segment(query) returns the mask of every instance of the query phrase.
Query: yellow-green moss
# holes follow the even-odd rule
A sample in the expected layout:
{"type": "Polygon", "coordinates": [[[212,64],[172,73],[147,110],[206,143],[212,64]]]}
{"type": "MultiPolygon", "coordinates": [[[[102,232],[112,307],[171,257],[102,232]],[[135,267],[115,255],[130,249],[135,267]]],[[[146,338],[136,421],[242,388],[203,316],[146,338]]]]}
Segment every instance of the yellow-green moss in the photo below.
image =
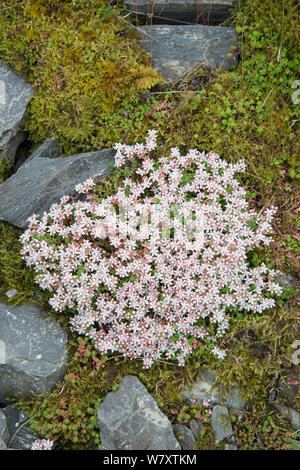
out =
{"type": "MultiPolygon", "coordinates": [[[[49,137],[59,137],[63,154],[82,152],[110,146],[121,138],[137,137],[140,133],[132,121],[126,119],[122,112],[127,110],[126,103],[135,103],[140,92],[145,91],[162,80],[158,74],[150,65],[150,61],[144,50],[137,45],[137,41],[126,33],[126,25],[116,9],[110,6],[108,2],[98,0],[77,2],[77,7],[69,0],[63,2],[43,0],[35,1],[29,0],[10,9],[0,10],[0,56],[19,73],[33,84],[35,94],[29,106],[26,127],[30,134],[30,139],[37,145],[49,137]]],[[[7,2],[8,6],[15,4],[12,0],[7,2]]]]}
{"type": "Polygon", "coordinates": [[[22,230],[15,227],[8,223],[0,221],[0,300],[10,303],[24,303],[26,300],[34,295],[36,288],[33,270],[29,269],[26,265],[20,254],[21,244],[19,240],[22,230]],[[17,290],[17,295],[10,300],[4,295],[6,291],[14,288],[17,290]]]}
{"type": "Polygon", "coordinates": [[[194,450],[224,450],[225,448],[225,443],[223,442],[216,444],[213,431],[211,427],[212,426],[207,426],[207,427],[204,434],[199,438],[193,447],[194,450]]]}

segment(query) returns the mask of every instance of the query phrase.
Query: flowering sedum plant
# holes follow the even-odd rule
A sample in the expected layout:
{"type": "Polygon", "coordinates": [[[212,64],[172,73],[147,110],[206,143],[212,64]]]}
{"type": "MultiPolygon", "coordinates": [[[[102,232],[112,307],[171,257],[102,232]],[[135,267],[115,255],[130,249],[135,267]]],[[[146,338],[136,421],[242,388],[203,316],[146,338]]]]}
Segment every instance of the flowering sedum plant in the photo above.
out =
{"type": "Polygon", "coordinates": [[[129,358],[142,358],[146,368],[161,357],[174,358],[183,366],[186,356],[204,340],[217,357],[224,358],[225,352],[218,345],[228,328],[231,308],[258,313],[275,305],[274,299],[265,297],[265,293],[280,293],[281,289],[273,280],[276,274],[263,264],[255,268],[250,268],[247,261],[247,252],[262,244],[270,244],[271,221],[276,209],[267,209],[263,215],[249,209],[244,190],[235,178],[235,174],[245,169],[245,163],[229,164],[214,153],[205,154],[193,149],[183,156],[176,147],[172,149],[169,157],[162,157],[156,161],[150,156],[156,147],[156,131],[149,131],[146,143],[129,146],[116,143],[116,167],[138,158],[142,161],[135,179],[126,179],[115,194],[97,203],[93,195],[94,182],[90,179],[76,187],[76,191],[82,195],[80,199],[66,196],[39,219],[35,214],[29,220],[29,227],[21,237],[23,245],[22,253],[28,265],[34,266],[37,273],[37,281],[42,288],[53,292],[50,304],[59,313],[68,307],[77,313],[70,321],[72,330],[92,338],[96,348],[103,352],[121,352],[129,358]]]}
{"type": "Polygon", "coordinates": [[[31,450],[52,450],[53,444],[54,444],[52,440],[48,439],[44,439],[40,440],[35,440],[31,447],[31,450]]]}

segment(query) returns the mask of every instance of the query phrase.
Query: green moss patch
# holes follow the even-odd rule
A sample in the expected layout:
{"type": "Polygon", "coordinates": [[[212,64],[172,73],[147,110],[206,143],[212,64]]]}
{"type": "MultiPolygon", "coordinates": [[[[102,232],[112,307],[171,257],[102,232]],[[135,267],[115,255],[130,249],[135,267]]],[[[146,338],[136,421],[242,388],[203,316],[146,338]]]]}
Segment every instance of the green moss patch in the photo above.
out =
{"type": "Polygon", "coordinates": [[[0,10],[0,56],[17,72],[33,84],[35,94],[29,107],[26,125],[30,138],[36,145],[51,137],[57,137],[61,140],[62,153],[68,155],[108,147],[118,140],[141,135],[134,122],[127,118],[128,104],[132,105],[137,99],[139,92],[145,91],[163,79],[150,67],[150,59],[132,36],[132,32],[127,34],[126,29],[127,22],[123,21],[119,11],[102,0],[75,2],[69,1],[29,0],[11,9],[15,2],[6,1],[8,8],[0,10]]]}

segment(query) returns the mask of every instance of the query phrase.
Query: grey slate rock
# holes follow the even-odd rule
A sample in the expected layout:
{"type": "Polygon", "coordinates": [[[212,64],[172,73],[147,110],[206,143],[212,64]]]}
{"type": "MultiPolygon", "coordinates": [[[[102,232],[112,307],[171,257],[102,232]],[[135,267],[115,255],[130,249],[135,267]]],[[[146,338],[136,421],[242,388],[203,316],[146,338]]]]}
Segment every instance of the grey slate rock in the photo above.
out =
{"type": "Polygon", "coordinates": [[[271,403],[276,400],[278,393],[276,389],[272,389],[269,394],[268,400],[270,404],[271,403]]]}
{"type": "Polygon", "coordinates": [[[220,391],[220,386],[217,384],[215,384],[216,377],[213,373],[206,371],[201,371],[201,376],[191,388],[186,388],[183,392],[182,396],[190,401],[194,398],[201,402],[208,399],[210,400],[211,405],[218,404],[222,404],[230,408],[241,410],[245,407],[246,403],[242,399],[241,395],[236,387],[232,387],[230,395],[222,397],[220,391]]]}
{"type": "Polygon", "coordinates": [[[174,436],[171,424],[164,414],[159,409],[155,401],[140,382],[136,376],[126,376],[123,379],[117,391],[108,393],[104,400],[98,408],[98,417],[97,421],[100,431],[100,436],[101,442],[105,450],[180,450],[180,446],[174,436]]]}
{"type": "Polygon", "coordinates": [[[212,426],[215,436],[215,441],[217,444],[224,441],[225,439],[227,440],[233,437],[233,431],[229,414],[227,408],[223,406],[217,405],[212,409],[211,422],[212,426]]]}
{"type": "Polygon", "coordinates": [[[194,419],[190,421],[189,425],[192,432],[196,440],[198,440],[200,436],[200,432],[203,426],[203,424],[198,420],[194,419]]]}
{"type": "Polygon", "coordinates": [[[300,429],[300,412],[294,409],[284,405],[280,403],[273,403],[273,404],[280,414],[288,419],[291,425],[292,429],[296,430],[296,431],[300,429]]]}
{"type": "Polygon", "coordinates": [[[9,434],[8,430],[6,417],[3,411],[3,409],[1,409],[0,412],[0,450],[6,450],[9,438],[9,434]]]}
{"type": "Polygon", "coordinates": [[[25,83],[25,81],[15,73],[0,60],[0,161],[5,155],[8,156],[11,162],[11,165],[13,165],[17,148],[24,139],[25,135],[22,128],[25,117],[27,104],[33,95],[33,90],[30,84],[25,83]]]}
{"type": "MultiPolygon", "coordinates": [[[[269,403],[277,407],[279,411],[283,411],[283,415],[288,416],[288,418],[290,414],[290,419],[295,421],[295,425],[299,430],[300,426],[300,413],[296,411],[297,399],[299,395],[300,391],[300,384],[299,380],[300,374],[300,364],[291,366],[288,371],[288,377],[285,378],[285,382],[279,381],[275,388],[272,389],[269,394],[269,403]],[[298,421],[299,427],[297,424],[298,421]]],[[[292,356],[292,361],[296,359],[297,357],[300,344],[300,340],[296,340],[292,345],[293,349],[295,349],[295,357],[292,356]]]]}
{"type": "Polygon", "coordinates": [[[40,146],[27,158],[26,163],[30,161],[35,158],[58,158],[59,156],[59,140],[57,139],[49,139],[46,141],[40,146]]]}
{"type": "Polygon", "coordinates": [[[299,381],[300,373],[300,366],[298,365],[293,367],[294,371],[295,371],[294,375],[295,379],[297,377],[298,379],[295,384],[287,384],[280,382],[278,385],[278,390],[279,394],[278,399],[279,402],[284,399],[285,399],[287,405],[291,405],[291,407],[294,405],[298,395],[300,392],[300,385],[299,381]]]}
{"type": "Polygon", "coordinates": [[[300,284],[300,280],[297,276],[290,273],[283,273],[275,279],[277,280],[277,281],[281,286],[286,287],[290,287],[296,289],[296,290],[299,289],[300,284]]]}
{"type": "Polygon", "coordinates": [[[38,394],[51,391],[57,382],[63,378],[67,359],[66,347],[68,338],[67,333],[61,326],[50,317],[41,318],[40,309],[36,304],[29,304],[13,307],[0,303],[0,339],[5,345],[6,354],[4,363],[0,365],[0,403],[9,404],[9,395],[14,395],[19,392],[27,394],[32,391],[38,394]]]}
{"type": "Polygon", "coordinates": [[[174,434],[182,449],[185,450],[192,450],[196,440],[192,431],[186,426],[179,424],[177,424],[173,426],[173,428],[174,434]]]}
{"type": "Polygon", "coordinates": [[[300,302],[300,279],[296,274],[290,273],[281,273],[281,275],[275,279],[277,280],[277,281],[282,287],[287,288],[291,288],[295,290],[295,296],[293,300],[297,303],[298,302],[300,302]]]}
{"type": "Polygon", "coordinates": [[[4,220],[22,228],[27,227],[27,218],[34,214],[41,215],[49,210],[54,203],[59,203],[61,198],[66,195],[72,195],[75,191],[75,186],[90,178],[95,177],[101,178],[112,173],[114,169],[109,165],[114,162],[115,149],[107,149],[102,151],[90,152],[62,158],[34,158],[20,167],[17,172],[0,185],[0,220],[4,220]]]}
{"type": "Polygon", "coordinates": [[[160,22],[159,19],[170,24],[174,24],[174,22],[200,22],[205,24],[214,23],[219,23],[224,21],[230,16],[232,7],[239,2],[232,0],[201,0],[200,2],[196,2],[193,0],[158,0],[154,1],[148,0],[124,0],[125,4],[131,12],[145,15],[148,14],[153,14],[153,23],[160,22]]]}
{"type": "Polygon", "coordinates": [[[25,424],[28,420],[28,416],[21,411],[18,410],[10,405],[2,410],[6,417],[7,424],[9,435],[9,440],[8,442],[9,448],[17,450],[31,450],[31,446],[36,441],[34,440],[42,438],[40,436],[36,436],[30,429],[29,424],[25,424]]]}
{"type": "Polygon", "coordinates": [[[237,60],[235,56],[230,58],[226,55],[231,53],[231,46],[237,47],[237,42],[234,29],[226,27],[199,25],[161,25],[145,26],[139,27],[142,37],[139,42],[144,49],[152,55],[152,65],[162,76],[167,81],[175,81],[182,77],[188,70],[198,65],[214,68],[228,68],[234,66],[237,60]]]}
{"type": "Polygon", "coordinates": [[[5,295],[10,299],[12,298],[17,294],[17,290],[15,289],[11,289],[7,291],[6,290],[5,295]]]}

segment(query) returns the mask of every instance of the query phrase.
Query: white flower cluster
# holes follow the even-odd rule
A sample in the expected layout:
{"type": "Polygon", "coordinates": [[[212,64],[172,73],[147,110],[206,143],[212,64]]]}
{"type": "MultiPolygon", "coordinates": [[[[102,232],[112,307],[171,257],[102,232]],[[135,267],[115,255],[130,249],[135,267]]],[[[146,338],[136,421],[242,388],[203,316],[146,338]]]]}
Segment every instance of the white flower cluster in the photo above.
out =
{"type": "Polygon", "coordinates": [[[66,196],[39,220],[34,214],[29,220],[29,228],[21,237],[23,245],[22,253],[28,265],[36,267],[38,285],[54,293],[50,303],[55,310],[73,309],[77,314],[70,320],[72,330],[92,338],[97,349],[104,353],[118,351],[131,358],[143,358],[144,367],[150,367],[155,359],[177,357],[180,365],[184,364],[185,357],[193,351],[193,340],[206,339],[214,343],[213,354],[222,359],[226,352],[217,346],[217,339],[225,333],[229,324],[230,308],[259,313],[275,305],[274,299],[265,297],[265,292],[280,293],[282,289],[273,280],[276,274],[263,264],[256,268],[248,268],[247,252],[262,244],[270,244],[271,221],[276,209],[267,209],[263,215],[249,209],[245,191],[235,178],[235,174],[245,169],[245,163],[229,164],[214,153],[205,154],[193,149],[183,156],[176,147],[172,149],[170,156],[155,160],[149,156],[156,146],[156,132],[150,130],[146,143],[133,146],[116,144],[116,167],[136,158],[143,160],[135,179],[126,179],[116,194],[96,203],[92,193],[93,179],[77,186],[77,191],[87,195],[86,200],[82,201],[66,196]],[[212,336],[208,329],[215,326],[216,334],[212,336]]]}
{"type": "Polygon", "coordinates": [[[33,444],[32,443],[31,450],[52,450],[53,445],[53,441],[49,439],[48,440],[44,439],[40,440],[36,440],[33,444]]]}

